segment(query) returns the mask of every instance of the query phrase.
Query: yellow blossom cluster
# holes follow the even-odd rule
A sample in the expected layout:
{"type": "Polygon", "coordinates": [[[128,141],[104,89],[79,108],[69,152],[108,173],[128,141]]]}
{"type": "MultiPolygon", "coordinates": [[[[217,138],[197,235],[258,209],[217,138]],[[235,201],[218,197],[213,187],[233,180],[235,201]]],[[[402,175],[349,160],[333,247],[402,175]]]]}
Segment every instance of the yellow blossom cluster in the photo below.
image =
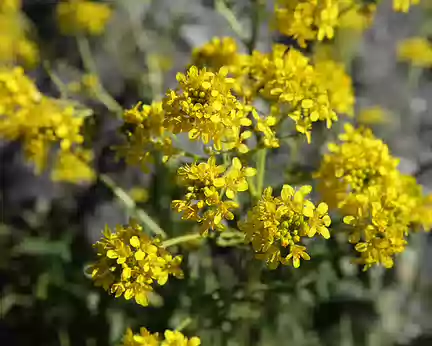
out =
{"type": "Polygon", "coordinates": [[[280,263],[285,264],[292,263],[295,268],[300,267],[300,259],[309,260],[310,258],[302,239],[313,237],[318,234],[327,239],[331,236],[328,228],[332,222],[328,214],[328,205],[321,202],[317,207],[305,197],[312,191],[311,186],[304,186],[297,190],[289,185],[284,185],[279,198],[273,196],[271,187],[266,188],[261,198],[248,214],[247,219],[239,223],[239,228],[246,234],[246,241],[251,243],[257,258],[265,261],[270,269],[275,269],[280,263]]]}
{"type": "Polygon", "coordinates": [[[202,343],[199,338],[195,336],[191,338],[188,338],[179,331],[173,330],[175,331],[167,330],[164,333],[164,338],[162,339],[159,335],[159,333],[150,333],[145,327],[140,328],[140,333],[134,334],[132,330],[128,329],[123,337],[121,346],[198,346],[202,343]]]}
{"type": "Polygon", "coordinates": [[[179,168],[178,175],[182,184],[187,187],[187,193],[183,200],[173,200],[172,205],[173,209],[183,214],[182,218],[194,221],[200,224],[200,230],[201,234],[205,235],[211,230],[225,230],[225,225],[221,222],[224,220],[234,220],[234,215],[232,211],[240,206],[235,200],[238,192],[242,192],[248,190],[248,186],[247,177],[255,176],[256,172],[255,168],[244,167],[238,158],[233,158],[231,166],[227,169],[222,165],[216,165],[216,159],[213,155],[207,162],[196,163],[179,168]]]}
{"type": "Polygon", "coordinates": [[[198,48],[195,48],[192,54],[192,64],[201,68],[206,67],[209,71],[216,72],[223,66],[227,66],[231,72],[235,72],[236,68],[240,67],[245,57],[238,52],[238,46],[234,38],[230,37],[214,37],[211,41],[198,48]]]}
{"type": "Polygon", "coordinates": [[[299,51],[281,44],[275,44],[271,53],[262,53],[258,51],[254,51],[245,71],[252,79],[253,90],[272,103],[272,115],[279,121],[287,116],[295,122],[297,131],[306,135],[308,142],[311,141],[312,123],[320,121],[326,122],[328,128],[338,119],[330,99],[330,92],[323,84],[319,74],[308,58],[299,51]]]}
{"type": "Polygon", "coordinates": [[[336,112],[350,116],[354,116],[354,109],[355,97],[351,78],[346,71],[344,65],[333,60],[319,60],[315,62],[315,67],[319,83],[327,88],[331,105],[336,112]]]}
{"type": "Polygon", "coordinates": [[[361,33],[370,27],[375,17],[377,6],[375,3],[368,3],[360,2],[352,5],[345,9],[339,19],[339,23],[338,27],[341,29],[346,29],[361,33]]]}
{"type": "Polygon", "coordinates": [[[355,5],[355,0],[277,0],[275,8],[275,15],[276,27],[282,34],[294,37],[302,47],[306,46],[308,41],[321,41],[326,38],[331,40],[334,36],[335,30],[339,24],[339,19],[340,15],[355,5]]]}
{"type": "Polygon", "coordinates": [[[27,67],[31,67],[35,66],[39,59],[39,54],[38,49],[35,43],[29,39],[28,34],[29,31],[27,19],[21,11],[21,0],[2,0],[0,3],[0,64],[13,65],[18,64],[22,64],[27,67]]]}
{"type": "Polygon", "coordinates": [[[123,112],[123,117],[126,129],[127,144],[117,147],[118,156],[123,156],[128,164],[135,165],[139,165],[146,173],[149,168],[149,164],[154,161],[153,153],[158,150],[163,156],[162,160],[166,162],[176,151],[172,144],[172,139],[169,132],[163,127],[164,119],[164,114],[161,102],[154,102],[150,105],[143,105],[139,103],[132,108],[123,112]]]}
{"type": "Polygon", "coordinates": [[[414,37],[405,40],[399,43],[397,49],[397,53],[399,60],[410,63],[415,66],[425,68],[432,67],[432,43],[426,38],[418,37],[414,37]]]}
{"type": "Polygon", "coordinates": [[[188,133],[190,140],[201,140],[205,145],[212,141],[215,150],[230,150],[237,149],[241,152],[248,151],[247,147],[242,142],[248,137],[250,133],[242,134],[242,129],[251,125],[251,120],[247,117],[253,108],[242,103],[232,94],[231,90],[234,80],[227,77],[229,70],[223,66],[217,73],[209,72],[204,68],[200,70],[193,65],[186,74],[178,73],[177,78],[180,87],[176,90],[169,90],[163,101],[162,107],[165,115],[164,125],[167,129],[175,134],[180,133],[188,133]]]}
{"type": "Polygon", "coordinates": [[[411,6],[420,4],[420,0],[393,0],[393,8],[395,11],[408,13],[411,6]]]}
{"type": "Polygon", "coordinates": [[[91,160],[91,154],[82,147],[83,138],[80,132],[83,124],[83,118],[77,117],[75,109],[70,105],[58,100],[47,97],[40,93],[36,86],[24,73],[23,69],[19,67],[11,69],[0,69],[0,136],[8,141],[22,140],[25,156],[34,164],[37,173],[47,168],[49,155],[52,149],[59,146],[54,164],[53,178],[73,182],[93,179],[94,174],[88,167],[89,160],[91,160]]]}
{"type": "Polygon", "coordinates": [[[386,267],[392,267],[394,255],[403,251],[406,244],[406,237],[410,228],[418,224],[426,228],[432,226],[429,222],[431,212],[422,195],[421,190],[414,178],[402,174],[397,170],[398,160],[391,155],[386,144],[374,137],[371,131],[367,129],[355,129],[350,125],[345,125],[345,132],[339,136],[341,144],[329,143],[329,153],[325,155],[316,176],[319,180],[319,189],[327,203],[333,208],[337,208],[344,217],[344,222],[352,226],[349,241],[355,245],[355,249],[361,254],[357,262],[363,264],[365,269],[380,263],[386,267]]]}
{"type": "Polygon", "coordinates": [[[97,262],[93,264],[89,267],[89,271],[97,286],[102,286],[104,289],[117,297],[123,296],[127,300],[134,298],[137,303],[143,306],[148,306],[148,294],[153,291],[153,284],[164,285],[167,281],[170,274],[178,278],[183,278],[183,273],[180,267],[182,257],[178,256],[173,257],[168,251],[163,248],[160,240],[156,239],[152,239],[144,233],[143,228],[134,221],[125,227],[117,226],[115,232],[106,227],[103,233],[103,238],[94,245],[99,258],[97,262]]]}
{"type": "Polygon", "coordinates": [[[58,3],[56,10],[58,23],[63,34],[68,35],[74,35],[85,34],[95,36],[102,34],[104,31],[106,26],[112,15],[112,10],[108,5],[103,3],[84,0],[63,0],[58,3]]]}

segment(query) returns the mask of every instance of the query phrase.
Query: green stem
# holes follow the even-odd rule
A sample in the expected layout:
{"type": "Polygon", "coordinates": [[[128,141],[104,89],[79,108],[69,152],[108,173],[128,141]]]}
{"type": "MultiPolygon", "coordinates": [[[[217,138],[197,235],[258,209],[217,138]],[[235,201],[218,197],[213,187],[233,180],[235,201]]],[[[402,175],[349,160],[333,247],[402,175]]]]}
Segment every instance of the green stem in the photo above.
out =
{"type": "Polygon", "coordinates": [[[175,330],[180,332],[186,328],[192,321],[193,320],[189,317],[185,318],[175,329],[175,330]]]}
{"type": "Polygon", "coordinates": [[[202,238],[201,234],[197,233],[190,233],[192,234],[188,234],[176,237],[166,240],[162,242],[162,246],[166,248],[172,246],[177,245],[181,243],[187,242],[198,239],[202,238]]]}
{"type": "Polygon", "coordinates": [[[151,231],[155,234],[163,238],[167,238],[165,231],[142,209],[138,208],[134,200],[121,188],[108,176],[104,174],[100,174],[99,179],[108,187],[109,187],[116,196],[131,213],[151,231]]]}
{"type": "Polygon", "coordinates": [[[265,148],[258,151],[257,156],[257,183],[256,190],[257,188],[256,195],[261,196],[263,191],[265,175],[266,163],[267,149],[265,148]]]}
{"type": "Polygon", "coordinates": [[[216,0],[215,3],[215,7],[216,11],[220,13],[225,19],[229,24],[231,28],[239,37],[242,41],[246,43],[248,42],[248,38],[244,33],[244,29],[234,13],[226,4],[224,0],[216,0]]]}
{"type": "Polygon", "coordinates": [[[249,39],[247,43],[247,47],[249,54],[253,54],[252,53],[255,48],[259,33],[259,28],[261,20],[261,14],[262,4],[263,6],[262,0],[251,0],[252,4],[251,25],[251,34],[249,39]]]}
{"type": "Polygon", "coordinates": [[[91,51],[89,42],[85,36],[77,36],[77,44],[79,53],[86,72],[96,76],[97,78],[98,84],[95,90],[95,94],[97,98],[108,110],[121,116],[123,112],[123,108],[108,92],[103,86],[100,81],[95,63],[91,51]]]}

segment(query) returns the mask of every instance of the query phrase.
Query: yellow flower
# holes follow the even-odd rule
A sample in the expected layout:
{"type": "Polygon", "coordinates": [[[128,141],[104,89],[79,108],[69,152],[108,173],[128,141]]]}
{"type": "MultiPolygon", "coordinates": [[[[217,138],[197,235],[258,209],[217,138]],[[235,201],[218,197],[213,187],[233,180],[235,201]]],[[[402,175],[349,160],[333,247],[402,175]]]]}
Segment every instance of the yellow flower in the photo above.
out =
{"type": "Polygon", "coordinates": [[[153,284],[163,285],[167,282],[169,274],[179,278],[183,278],[183,273],[179,266],[182,260],[181,255],[173,258],[171,254],[162,247],[160,241],[156,239],[152,239],[145,234],[141,226],[132,221],[127,227],[117,226],[115,233],[106,227],[102,239],[95,244],[99,260],[91,266],[89,270],[96,285],[101,286],[106,290],[118,297],[124,295],[126,300],[134,298],[137,303],[144,306],[148,306],[148,293],[153,291],[153,284]]]}
{"type": "Polygon", "coordinates": [[[420,0],[393,0],[393,9],[396,11],[408,13],[410,8],[412,5],[416,5],[420,3],[420,0]]]}
{"type": "Polygon", "coordinates": [[[418,37],[414,37],[403,41],[399,43],[397,52],[399,60],[410,63],[415,66],[426,68],[432,66],[432,44],[426,38],[418,37]]]}
{"type": "Polygon", "coordinates": [[[355,129],[350,125],[346,125],[344,134],[340,135],[341,144],[329,143],[329,153],[325,155],[320,168],[316,175],[319,180],[319,189],[325,200],[331,207],[337,209],[342,214],[344,223],[351,226],[349,240],[360,255],[356,262],[364,265],[365,270],[374,265],[381,264],[387,268],[392,267],[394,262],[393,257],[404,250],[407,242],[406,237],[411,229],[420,226],[426,229],[431,227],[432,207],[423,196],[420,188],[413,177],[403,175],[397,170],[398,160],[392,157],[387,146],[380,140],[374,137],[371,131],[366,129],[355,129]]]}
{"type": "Polygon", "coordinates": [[[121,346],[160,346],[160,341],[158,333],[151,334],[146,328],[142,327],[139,334],[133,334],[133,332],[129,327],[123,337],[121,346]]]}
{"type": "Polygon", "coordinates": [[[198,346],[202,343],[198,337],[193,337],[189,339],[182,334],[181,332],[177,331],[166,330],[164,334],[166,340],[162,341],[161,346],[198,346]]]}
{"type": "Polygon", "coordinates": [[[86,34],[94,36],[101,35],[104,31],[106,26],[112,15],[112,10],[107,4],[83,0],[62,0],[57,6],[56,10],[58,23],[63,34],[68,35],[86,34]]]}
{"type": "Polygon", "coordinates": [[[332,107],[328,89],[322,84],[322,79],[307,57],[298,51],[283,45],[275,44],[271,53],[267,54],[255,51],[243,73],[253,76],[252,85],[253,94],[257,92],[266,100],[273,103],[272,108],[272,123],[276,123],[287,115],[295,122],[297,131],[306,135],[309,143],[311,139],[311,131],[313,122],[325,121],[328,128],[332,127],[332,122],[337,120],[336,114],[332,107]]]}
{"type": "Polygon", "coordinates": [[[188,338],[180,332],[176,331],[166,330],[164,333],[164,339],[162,340],[158,333],[151,334],[146,328],[142,327],[139,334],[133,334],[132,330],[128,329],[125,334],[122,341],[122,346],[199,346],[201,343],[200,339],[197,337],[188,338]]]}
{"type": "Polygon", "coordinates": [[[183,214],[182,218],[195,221],[201,225],[201,234],[206,235],[209,230],[224,230],[226,226],[222,223],[222,219],[231,220],[234,218],[233,210],[239,207],[238,202],[232,201],[238,192],[242,192],[248,190],[248,184],[245,177],[250,177],[256,174],[256,170],[249,167],[243,167],[238,158],[233,158],[231,167],[227,170],[221,165],[216,165],[216,159],[213,155],[208,161],[197,164],[188,165],[179,168],[178,174],[181,184],[187,186],[187,191],[184,200],[173,200],[172,205],[173,209],[183,214]],[[224,191],[228,200],[224,200],[224,191]]]}
{"type": "Polygon", "coordinates": [[[188,133],[191,140],[201,140],[205,145],[212,141],[215,150],[230,150],[241,147],[244,153],[244,149],[239,142],[240,129],[251,125],[251,120],[247,117],[252,108],[239,102],[231,92],[233,80],[227,77],[228,69],[223,67],[217,73],[209,72],[205,69],[199,70],[196,66],[192,66],[185,75],[180,73],[176,76],[180,87],[175,91],[170,89],[163,101],[163,109],[165,113],[164,126],[174,133],[188,133]]]}
{"type": "Polygon", "coordinates": [[[331,106],[336,112],[352,116],[354,115],[354,108],[355,98],[351,77],[346,73],[345,68],[342,64],[332,60],[322,60],[318,59],[315,64],[318,80],[328,91],[331,106]]]}
{"type": "Polygon", "coordinates": [[[382,108],[378,106],[372,106],[374,107],[369,107],[362,110],[360,112],[357,119],[361,124],[369,125],[386,123],[389,121],[389,117],[385,110],[382,108]]]}
{"type": "Polygon", "coordinates": [[[167,161],[171,157],[179,152],[173,146],[171,133],[164,128],[163,124],[165,119],[165,115],[163,111],[161,102],[154,102],[150,105],[143,105],[139,103],[132,108],[124,112],[123,117],[125,124],[125,128],[127,143],[116,147],[117,153],[119,157],[124,157],[128,165],[139,165],[144,172],[148,172],[149,166],[154,160],[153,153],[157,151],[161,153],[163,162],[167,161]]]}
{"type": "Polygon", "coordinates": [[[35,164],[35,172],[40,173],[47,167],[49,154],[54,147],[59,146],[58,154],[54,163],[55,168],[53,174],[54,179],[59,180],[63,178],[67,181],[73,181],[85,179],[93,179],[93,174],[88,166],[77,162],[79,156],[85,164],[91,160],[91,154],[82,148],[83,137],[81,131],[83,124],[83,118],[78,117],[74,108],[65,101],[49,98],[41,94],[35,85],[24,73],[22,68],[17,67],[12,69],[0,69],[0,137],[10,141],[18,140],[22,141],[25,154],[28,160],[35,164]],[[75,169],[74,165],[79,165],[78,169],[75,169]]]}
{"type": "Polygon", "coordinates": [[[91,181],[95,179],[95,173],[91,167],[90,163],[93,159],[93,152],[79,148],[73,152],[69,151],[59,151],[57,159],[51,175],[54,181],[62,181],[66,182],[77,183],[81,181],[91,181]]]}
{"type": "Polygon", "coordinates": [[[0,6],[0,64],[13,65],[20,64],[30,68],[35,66],[38,63],[39,57],[38,49],[35,43],[30,40],[28,36],[28,26],[27,19],[20,10],[22,2],[14,0],[2,0],[0,6]]]}
{"type": "Polygon", "coordinates": [[[192,64],[200,67],[201,68],[206,67],[209,71],[216,72],[223,66],[227,66],[230,70],[239,65],[241,58],[238,52],[237,42],[232,37],[214,37],[211,41],[198,48],[194,49],[192,56],[192,64]]]}
{"type": "Polygon", "coordinates": [[[319,170],[316,176],[319,180],[319,189],[325,200],[331,207],[335,207],[346,198],[347,195],[352,192],[356,193],[361,192],[368,186],[381,184],[385,179],[391,180],[396,173],[396,168],[398,164],[398,160],[392,157],[387,146],[380,140],[375,138],[370,130],[366,129],[355,130],[352,126],[347,124],[345,127],[345,133],[339,136],[342,144],[338,145],[334,143],[328,144],[329,153],[324,156],[319,170]]]}
{"type": "Polygon", "coordinates": [[[306,248],[301,242],[303,237],[312,237],[317,233],[327,239],[331,236],[327,227],[332,223],[327,213],[328,206],[321,202],[317,208],[306,197],[311,191],[311,186],[303,186],[298,191],[289,185],[283,185],[280,197],[273,197],[271,188],[266,188],[261,198],[248,214],[245,221],[239,222],[238,226],[246,235],[246,242],[250,242],[257,258],[265,261],[270,269],[276,268],[280,263],[285,264],[291,262],[296,269],[300,266],[300,259],[309,260],[310,256],[306,253],[306,248]]]}
{"type": "Polygon", "coordinates": [[[298,40],[300,46],[305,47],[308,41],[316,40],[321,41],[325,39],[332,39],[335,31],[339,24],[339,16],[354,5],[354,0],[348,0],[342,1],[338,0],[277,0],[275,8],[275,19],[277,29],[283,34],[287,36],[291,36],[298,40]]]}

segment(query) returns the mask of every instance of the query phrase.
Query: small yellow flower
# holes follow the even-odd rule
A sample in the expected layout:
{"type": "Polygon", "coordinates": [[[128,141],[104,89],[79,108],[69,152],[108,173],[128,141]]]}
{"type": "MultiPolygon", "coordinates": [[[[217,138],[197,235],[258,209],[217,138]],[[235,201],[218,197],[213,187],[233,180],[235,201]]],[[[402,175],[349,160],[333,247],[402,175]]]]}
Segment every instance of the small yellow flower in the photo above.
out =
{"type": "Polygon", "coordinates": [[[289,185],[283,185],[280,197],[273,197],[271,187],[267,188],[256,206],[249,211],[245,221],[239,222],[238,226],[246,235],[246,242],[251,243],[257,258],[265,261],[270,269],[276,268],[280,263],[287,264],[291,262],[296,269],[300,266],[300,259],[309,260],[310,256],[306,253],[306,248],[301,242],[303,237],[312,237],[317,233],[327,239],[331,236],[327,227],[332,223],[327,213],[328,206],[321,202],[317,208],[306,197],[311,191],[311,186],[304,186],[297,190],[289,185]]]}
{"type": "Polygon", "coordinates": [[[408,13],[410,8],[412,5],[416,5],[420,3],[420,0],[393,0],[393,9],[396,11],[408,13]]]}
{"type": "Polygon", "coordinates": [[[347,0],[343,1],[335,0],[277,0],[275,8],[275,20],[277,29],[284,35],[291,36],[298,40],[300,46],[305,47],[308,41],[316,40],[321,41],[325,39],[332,39],[336,29],[340,24],[339,16],[356,4],[353,0],[347,0]]]}
{"type": "Polygon", "coordinates": [[[155,283],[163,286],[167,281],[170,274],[178,278],[183,278],[183,273],[180,266],[182,260],[181,256],[174,257],[162,247],[159,240],[149,238],[143,231],[142,227],[132,221],[127,227],[118,226],[115,232],[111,231],[108,227],[104,230],[103,238],[94,245],[97,250],[99,260],[90,267],[89,270],[96,285],[101,286],[106,290],[118,297],[124,295],[126,300],[134,298],[137,303],[144,306],[148,306],[148,293],[152,291],[155,283]]]}
{"type": "Polygon", "coordinates": [[[238,158],[233,158],[231,167],[227,170],[224,166],[216,164],[216,159],[213,155],[207,162],[196,163],[179,168],[178,174],[181,184],[187,186],[187,191],[184,200],[174,200],[171,207],[178,212],[183,214],[181,218],[196,221],[201,227],[201,232],[204,236],[210,230],[224,230],[225,226],[222,221],[235,219],[232,210],[239,208],[238,202],[232,201],[238,193],[248,190],[248,184],[246,178],[256,175],[256,169],[243,166],[238,158]],[[224,201],[224,194],[229,199],[224,201]]]}
{"type": "Polygon", "coordinates": [[[418,37],[414,37],[405,40],[399,43],[397,51],[398,56],[399,60],[410,63],[415,66],[426,68],[432,66],[432,45],[426,38],[418,37]]]}
{"type": "Polygon", "coordinates": [[[125,123],[126,143],[116,147],[118,157],[124,157],[126,161],[129,165],[139,165],[144,172],[148,172],[151,165],[154,161],[153,153],[157,151],[162,153],[162,161],[165,162],[171,157],[179,152],[173,146],[171,133],[165,129],[163,124],[165,119],[165,115],[163,111],[161,102],[154,102],[150,105],[143,105],[140,102],[132,108],[125,111],[123,117],[125,123]]]}
{"type": "Polygon", "coordinates": [[[128,329],[123,337],[121,346],[198,346],[202,343],[199,338],[195,336],[191,338],[188,338],[180,332],[176,331],[166,330],[164,333],[164,337],[163,341],[158,333],[151,334],[146,328],[142,327],[139,334],[133,334],[132,330],[128,329]]]}
{"type": "Polygon", "coordinates": [[[94,36],[101,35],[104,31],[106,26],[112,15],[112,9],[107,4],[83,0],[62,0],[57,6],[56,10],[58,23],[63,34],[68,35],[86,34],[94,36]]]}
{"type": "Polygon", "coordinates": [[[180,73],[176,76],[179,83],[179,89],[169,91],[163,101],[163,109],[165,113],[164,126],[174,133],[188,133],[190,140],[201,140],[205,145],[212,141],[215,150],[230,150],[242,147],[241,151],[245,152],[241,142],[239,142],[240,130],[251,125],[251,121],[247,115],[253,108],[240,103],[231,92],[234,80],[227,77],[228,69],[224,66],[216,73],[210,72],[205,69],[199,70],[195,65],[188,70],[186,75],[180,73]]]}

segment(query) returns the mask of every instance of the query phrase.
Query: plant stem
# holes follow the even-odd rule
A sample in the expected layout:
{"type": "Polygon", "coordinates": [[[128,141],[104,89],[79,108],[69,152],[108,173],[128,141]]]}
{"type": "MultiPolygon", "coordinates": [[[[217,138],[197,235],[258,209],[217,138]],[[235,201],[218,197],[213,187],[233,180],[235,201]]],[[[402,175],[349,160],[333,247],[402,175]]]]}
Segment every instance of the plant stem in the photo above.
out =
{"type": "Polygon", "coordinates": [[[267,149],[265,148],[258,151],[257,156],[257,183],[256,190],[257,188],[256,194],[261,197],[263,190],[265,175],[266,163],[267,149]]]}
{"type": "Polygon", "coordinates": [[[215,7],[216,11],[220,13],[225,19],[229,24],[231,28],[239,37],[242,41],[246,43],[248,42],[248,38],[246,37],[244,33],[244,29],[241,24],[238,20],[233,12],[226,4],[224,0],[216,0],[215,3],[215,7]]]}
{"type": "Polygon", "coordinates": [[[98,177],[105,185],[111,189],[114,194],[133,215],[141,222],[149,228],[154,234],[159,236],[163,238],[167,238],[165,231],[151,218],[144,210],[137,207],[135,201],[121,188],[108,176],[104,174],[100,174],[98,177]]]}
{"type": "Polygon", "coordinates": [[[252,53],[255,48],[259,33],[259,29],[261,20],[261,9],[263,4],[262,0],[251,0],[252,5],[251,22],[251,34],[247,44],[247,47],[249,54],[253,54],[252,53]]]}
{"type": "Polygon", "coordinates": [[[91,51],[89,42],[85,36],[77,36],[77,44],[81,59],[85,69],[87,73],[89,73],[97,77],[98,84],[95,89],[95,93],[97,98],[108,110],[121,116],[123,112],[123,108],[108,92],[103,86],[99,78],[96,66],[91,51]]]}
{"type": "Polygon", "coordinates": [[[166,248],[171,246],[180,244],[181,243],[187,242],[198,239],[202,238],[201,234],[197,233],[190,233],[192,234],[188,234],[176,237],[166,240],[162,242],[162,246],[166,248]]]}
{"type": "Polygon", "coordinates": [[[180,332],[188,326],[192,321],[193,320],[189,317],[185,318],[175,329],[175,330],[180,332]]]}

